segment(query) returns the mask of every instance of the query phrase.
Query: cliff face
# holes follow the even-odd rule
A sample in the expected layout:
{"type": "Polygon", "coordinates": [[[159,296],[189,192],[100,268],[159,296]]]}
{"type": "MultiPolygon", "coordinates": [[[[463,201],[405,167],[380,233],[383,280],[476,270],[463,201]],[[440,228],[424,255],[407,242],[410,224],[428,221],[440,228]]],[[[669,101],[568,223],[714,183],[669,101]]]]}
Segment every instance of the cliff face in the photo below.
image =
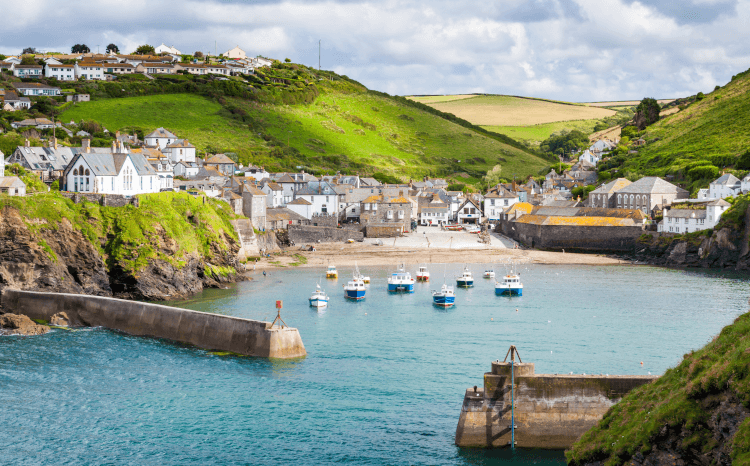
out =
{"type": "Polygon", "coordinates": [[[721,227],[713,231],[708,235],[701,232],[680,236],[645,234],[638,240],[634,259],[657,265],[683,267],[726,268],[744,271],[750,270],[750,243],[748,235],[750,231],[750,207],[745,211],[744,220],[740,225],[730,225],[721,227]]]}
{"type": "Polygon", "coordinates": [[[69,200],[52,194],[31,197],[0,209],[0,292],[7,287],[26,290],[76,293],[144,300],[179,299],[201,291],[205,287],[211,287],[235,280],[242,266],[237,259],[239,242],[232,228],[212,217],[216,212],[213,206],[195,205],[188,195],[170,194],[168,199],[161,193],[163,205],[140,207],[101,207],[95,204],[75,205],[69,200]],[[181,207],[166,218],[160,218],[172,204],[181,207]],[[152,207],[160,207],[157,213],[152,207]]]}

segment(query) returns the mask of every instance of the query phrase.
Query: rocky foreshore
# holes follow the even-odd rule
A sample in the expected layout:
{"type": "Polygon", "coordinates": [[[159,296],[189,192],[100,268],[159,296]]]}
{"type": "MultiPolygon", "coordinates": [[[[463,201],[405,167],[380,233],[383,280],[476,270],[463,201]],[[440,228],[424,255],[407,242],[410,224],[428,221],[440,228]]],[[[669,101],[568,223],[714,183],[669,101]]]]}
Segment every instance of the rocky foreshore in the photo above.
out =
{"type": "Polygon", "coordinates": [[[50,331],[50,327],[36,323],[28,317],[24,315],[10,314],[0,314],[0,335],[22,335],[27,336],[44,334],[50,331]]]}

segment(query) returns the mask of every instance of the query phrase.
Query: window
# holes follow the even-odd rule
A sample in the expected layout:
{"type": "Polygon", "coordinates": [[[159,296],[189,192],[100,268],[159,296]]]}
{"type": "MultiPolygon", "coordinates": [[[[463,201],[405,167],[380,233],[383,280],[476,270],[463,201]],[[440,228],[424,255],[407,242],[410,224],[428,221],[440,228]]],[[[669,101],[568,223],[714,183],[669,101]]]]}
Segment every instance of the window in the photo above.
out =
{"type": "Polygon", "coordinates": [[[393,219],[393,212],[392,210],[388,210],[387,213],[387,219],[393,219]]]}
{"type": "Polygon", "coordinates": [[[504,201],[504,205],[507,206],[508,206],[509,201],[507,199],[504,201]]]}
{"type": "Polygon", "coordinates": [[[377,203],[373,203],[372,206],[372,210],[375,211],[377,210],[377,203]]]}
{"type": "Polygon", "coordinates": [[[404,217],[404,212],[403,210],[399,210],[398,213],[398,219],[403,219],[404,217]]]}
{"type": "Polygon", "coordinates": [[[493,206],[495,205],[495,200],[493,199],[490,200],[490,205],[493,206]]]}

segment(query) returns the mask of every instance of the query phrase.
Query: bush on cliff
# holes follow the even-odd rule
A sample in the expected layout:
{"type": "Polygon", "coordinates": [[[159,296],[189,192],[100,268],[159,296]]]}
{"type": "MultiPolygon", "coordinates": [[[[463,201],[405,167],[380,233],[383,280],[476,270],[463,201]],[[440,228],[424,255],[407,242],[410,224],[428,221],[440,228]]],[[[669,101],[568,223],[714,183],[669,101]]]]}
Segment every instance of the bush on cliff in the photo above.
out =
{"type": "Polygon", "coordinates": [[[566,454],[569,464],[578,465],[597,462],[606,465],[621,465],[636,457],[640,465],[653,451],[669,452],[680,457],[687,464],[728,464],[730,457],[732,464],[750,464],[750,416],[744,417],[750,409],[750,312],[740,316],[702,349],[685,355],[683,361],[675,368],[669,369],[657,380],[632,391],[608,411],[598,425],[583,435],[566,454]]]}

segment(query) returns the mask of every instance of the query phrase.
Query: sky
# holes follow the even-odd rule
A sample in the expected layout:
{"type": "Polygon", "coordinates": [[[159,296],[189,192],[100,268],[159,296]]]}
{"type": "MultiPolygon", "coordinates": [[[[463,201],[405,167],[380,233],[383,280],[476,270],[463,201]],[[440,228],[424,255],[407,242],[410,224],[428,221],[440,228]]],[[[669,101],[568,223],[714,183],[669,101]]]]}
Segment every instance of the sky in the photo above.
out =
{"type": "Polygon", "coordinates": [[[484,93],[518,95],[579,102],[681,97],[709,91],[729,81],[733,75],[750,68],[750,0],[614,0],[390,1],[366,2],[355,0],[303,1],[238,0],[95,0],[27,0],[4,5],[5,16],[15,20],[5,22],[0,33],[0,54],[17,54],[27,46],[42,51],[69,52],[72,45],[85,42],[94,52],[113,42],[124,52],[132,52],[139,44],[170,44],[184,53],[226,51],[238,45],[250,55],[261,55],[317,67],[320,40],[321,67],[349,76],[371,89],[398,95],[484,93]]]}

